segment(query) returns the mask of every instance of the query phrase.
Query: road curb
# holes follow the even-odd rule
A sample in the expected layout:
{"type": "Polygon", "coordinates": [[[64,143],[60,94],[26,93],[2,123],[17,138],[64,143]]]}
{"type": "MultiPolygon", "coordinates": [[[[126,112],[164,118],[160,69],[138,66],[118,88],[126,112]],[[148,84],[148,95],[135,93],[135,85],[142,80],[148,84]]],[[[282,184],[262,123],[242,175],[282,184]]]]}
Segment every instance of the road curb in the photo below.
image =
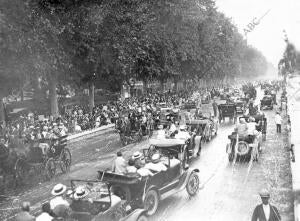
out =
{"type": "MultiPolygon", "coordinates": [[[[288,148],[290,149],[291,153],[291,163],[292,181],[294,200],[294,215],[295,221],[300,221],[300,138],[299,134],[300,128],[299,120],[300,112],[300,102],[294,99],[295,91],[291,87],[287,91],[287,95],[288,99],[287,104],[287,114],[290,118],[291,126],[290,124],[289,137],[288,148]]],[[[290,83],[288,78],[287,87],[290,83]]],[[[293,80],[295,80],[294,77],[293,80]]]]}
{"type": "Polygon", "coordinates": [[[101,127],[86,131],[80,132],[81,133],[71,135],[67,137],[67,140],[70,141],[89,135],[102,131],[104,131],[115,127],[115,124],[107,124],[109,125],[101,126],[101,127]]]}

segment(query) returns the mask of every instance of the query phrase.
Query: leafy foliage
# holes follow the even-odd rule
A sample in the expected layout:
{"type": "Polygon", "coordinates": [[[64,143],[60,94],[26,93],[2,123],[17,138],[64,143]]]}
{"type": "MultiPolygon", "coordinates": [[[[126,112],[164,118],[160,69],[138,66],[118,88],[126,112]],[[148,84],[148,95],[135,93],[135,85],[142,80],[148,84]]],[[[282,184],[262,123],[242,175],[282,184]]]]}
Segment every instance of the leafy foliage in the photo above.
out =
{"type": "Polygon", "coordinates": [[[91,0],[25,0],[21,2],[16,0],[0,0],[1,48],[0,56],[2,61],[0,72],[1,77],[11,83],[10,88],[18,87],[28,79],[39,77],[47,84],[53,79],[59,83],[70,84],[77,87],[84,86],[91,80],[100,86],[105,82],[108,87],[119,90],[124,81],[132,85],[132,79],[146,82],[157,80],[164,81],[169,78],[198,80],[204,78],[223,78],[227,76],[250,76],[264,74],[266,67],[266,60],[257,50],[247,46],[237,29],[225,15],[217,11],[213,0],[103,0],[99,1],[91,0]]]}

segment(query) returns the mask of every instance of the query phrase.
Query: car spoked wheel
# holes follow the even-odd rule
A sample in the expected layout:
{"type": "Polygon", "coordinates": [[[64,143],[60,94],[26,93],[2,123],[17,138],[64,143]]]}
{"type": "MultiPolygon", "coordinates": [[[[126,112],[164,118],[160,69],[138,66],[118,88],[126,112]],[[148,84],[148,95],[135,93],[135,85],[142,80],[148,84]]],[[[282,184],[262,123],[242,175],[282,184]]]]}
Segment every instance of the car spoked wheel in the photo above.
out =
{"type": "Polygon", "coordinates": [[[241,140],[238,144],[237,151],[238,154],[244,156],[242,155],[246,155],[249,151],[249,146],[246,142],[242,141],[241,140]]]}
{"type": "Polygon", "coordinates": [[[147,215],[149,216],[154,215],[158,207],[159,201],[159,197],[157,191],[153,190],[151,190],[147,192],[144,203],[145,210],[147,211],[147,215]]]}
{"type": "Polygon", "coordinates": [[[186,187],[187,192],[191,197],[196,195],[199,189],[200,182],[199,180],[199,176],[194,172],[193,171],[189,177],[186,187]]]}

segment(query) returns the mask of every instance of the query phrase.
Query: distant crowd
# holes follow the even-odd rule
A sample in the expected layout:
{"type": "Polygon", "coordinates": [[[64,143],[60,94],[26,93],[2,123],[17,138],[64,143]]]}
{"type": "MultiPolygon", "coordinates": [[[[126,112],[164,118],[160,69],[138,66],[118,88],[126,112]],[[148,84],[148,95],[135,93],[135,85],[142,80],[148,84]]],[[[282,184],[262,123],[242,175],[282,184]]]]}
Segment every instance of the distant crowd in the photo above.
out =
{"type": "Polygon", "coordinates": [[[119,119],[125,117],[129,119],[133,125],[137,122],[143,121],[148,116],[153,117],[161,106],[169,107],[172,106],[179,106],[194,100],[211,99],[211,97],[218,96],[222,93],[223,89],[217,88],[208,89],[206,88],[195,90],[187,90],[176,92],[169,91],[164,93],[148,93],[147,95],[140,97],[131,97],[126,99],[95,106],[91,112],[89,108],[79,105],[75,105],[68,111],[56,118],[49,116],[41,115],[31,112],[21,115],[12,121],[7,123],[6,127],[1,127],[0,134],[1,141],[9,145],[15,146],[24,143],[38,140],[53,139],[68,134],[72,134],[114,123],[119,119]]]}

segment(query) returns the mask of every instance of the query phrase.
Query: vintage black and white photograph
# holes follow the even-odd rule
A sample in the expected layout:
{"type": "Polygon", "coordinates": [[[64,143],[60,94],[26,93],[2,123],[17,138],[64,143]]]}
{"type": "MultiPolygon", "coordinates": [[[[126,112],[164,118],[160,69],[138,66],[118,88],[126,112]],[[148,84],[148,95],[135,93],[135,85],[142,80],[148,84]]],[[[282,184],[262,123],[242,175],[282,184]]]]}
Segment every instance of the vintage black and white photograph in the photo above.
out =
{"type": "Polygon", "coordinates": [[[0,0],[0,221],[290,221],[300,221],[300,12],[300,0],[0,0]]]}

